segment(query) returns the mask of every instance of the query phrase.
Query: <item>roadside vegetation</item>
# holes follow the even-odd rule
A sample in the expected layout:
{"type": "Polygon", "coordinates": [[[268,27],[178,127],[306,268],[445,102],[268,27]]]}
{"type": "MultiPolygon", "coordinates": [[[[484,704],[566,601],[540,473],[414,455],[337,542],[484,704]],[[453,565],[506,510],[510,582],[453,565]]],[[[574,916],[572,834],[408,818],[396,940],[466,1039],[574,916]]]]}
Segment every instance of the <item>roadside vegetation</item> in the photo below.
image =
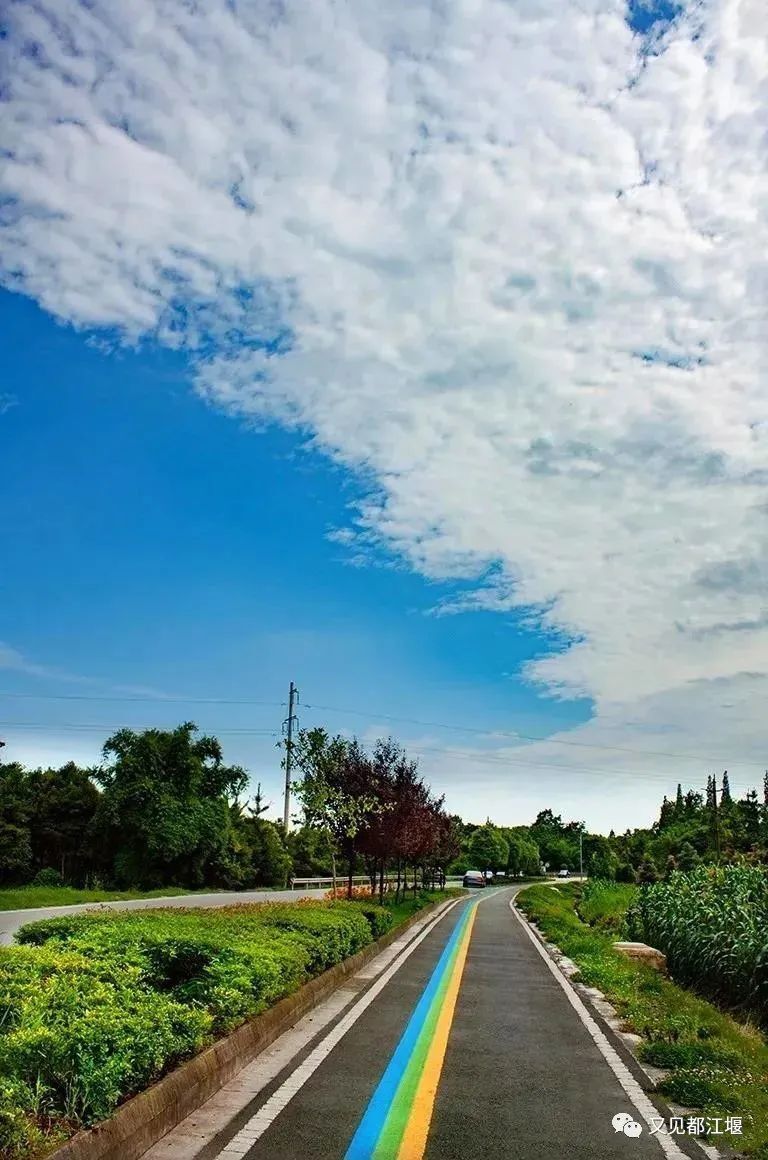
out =
{"type": "Polygon", "coordinates": [[[639,890],[627,913],[627,930],[631,937],[649,943],[665,952],[670,970],[674,978],[740,1013],[754,1016],[768,1029],[768,869],[759,866],[732,865],[719,867],[701,867],[687,874],[674,873],[667,881],[639,890]]]}
{"type": "Polygon", "coordinates": [[[623,934],[651,941],[667,953],[676,979],[729,1006],[741,1018],[765,1018],[768,971],[765,871],[768,861],[768,781],[735,801],[726,775],[708,777],[706,789],[664,798],[654,825],[620,834],[590,834],[584,825],[543,808],[529,825],[477,824],[448,813],[403,747],[390,737],[370,745],[318,728],[299,731],[291,741],[296,812],[290,829],[265,817],[269,807],[242,767],[226,763],[220,742],[185,722],[174,729],[119,730],[106,740],[99,766],[30,769],[14,761],[0,762],[0,908],[16,909],[200,891],[281,888],[293,877],[329,876],[334,886],[327,919],[301,905],[289,912],[304,925],[294,929],[280,908],[259,911],[260,919],[229,910],[152,918],[148,912],[74,920],[65,915],[15,948],[0,949],[0,1152],[10,1157],[102,1115],[236,1021],[247,1017],[376,934],[377,922],[404,920],[445,876],[473,869],[519,878],[584,869],[592,881],[584,892],[533,888],[523,896],[589,980],[605,991],[645,1040],[649,1060],[672,1068],[665,1090],[679,1103],[751,1116],[749,1142],[755,1156],[768,1137],[765,1050],[761,1040],[694,996],[615,956],[610,943],[623,934]],[[364,893],[353,886],[360,876],[370,884],[364,893]]]}
{"type": "MultiPolygon", "coordinates": [[[[644,1037],[638,1053],[645,1062],[670,1071],[658,1088],[670,1101],[710,1117],[742,1116],[744,1133],[742,1137],[712,1136],[710,1143],[735,1146],[747,1156],[768,1160],[768,1047],[756,1021],[737,1019],[646,965],[631,961],[613,949],[613,943],[634,934],[634,918],[626,916],[628,908],[637,909],[642,889],[617,890],[616,884],[596,882],[584,885],[568,884],[555,889],[540,884],[528,888],[519,895],[519,905],[561,951],[577,964],[579,980],[602,991],[617,1010],[627,1029],[644,1037]]],[[[689,973],[683,978],[688,985],[696,981],[689,973]]],[[[661,887],[654,903],[660,908],[661,887]]]]}
{"type": "Polygon", "coordinates": [[[103,889],[89,889],[66,886],[49,886],[31,885],[0,890],[0,911],[5,911],[85,904],[96,904],[110,901],[181,896],[191,892],[175,887],[165,887],[150,891],[123,891],[103,889]]]}
{"type": "Polygon", "coordinates": [[[63,916],[31,924],[19,931],[19,945],[0,949],[0,1154],[6,1160],[29,1160],[83,1127],[107,1117],[121,1102],[250,1017],[258,1014],[315,976],[352,955],[432,901],[445,898],[445,893],[421,893],[380,906],[373,900],[327,902],[311,900],[229,907],[213,910],[149,910],[63,916]]]}

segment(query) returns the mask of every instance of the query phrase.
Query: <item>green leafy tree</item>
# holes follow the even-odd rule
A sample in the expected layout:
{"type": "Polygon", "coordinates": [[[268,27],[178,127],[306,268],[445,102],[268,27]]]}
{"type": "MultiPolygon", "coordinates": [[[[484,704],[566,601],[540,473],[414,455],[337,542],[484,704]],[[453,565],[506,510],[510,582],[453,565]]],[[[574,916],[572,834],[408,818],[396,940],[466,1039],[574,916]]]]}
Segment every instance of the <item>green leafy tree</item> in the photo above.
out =
{"type": "Polygon", "coordinates": [[[73,761],[57,769],[35,770],[28,775],[32,810],[30,818],[30,834],[34,867],[41,869],[49,868],[57,870],[63,882],[82,882],[92,866],[93,858],[89,838],[99,801],[99,792],[91,777],[89,770],[78,767],[73,761]]]}
{"type": "Polygon", "coordinates": [[[289,832],[286,842],[292,861],[293,872],[297,877],[330,876],[332,867],[332,843],[327,833],[309,825],[302,825],[289,832]]]}
{"type": "Polygon", "coordinates": [[[619,864],[618,856],[613,852],[609,840],[601,836],[590,836],[584,842],[585,867],[589,877],[611,881],[615,879],[619,864]]]}
{"type": "Polygon", "coordinates": [[[292,865],[292,860],[283,840],[282,827],[260,817],[248,818],[247,829],[251,859],[256,885],[285,887],[292,865]]]}
{"type": "Polygon", "coordinates": [[[692,870],[702,861],[694,846],[689,841],[684,841],[681,845],[676,860],[677,864],[677,868],[684,872],[692,870]]]}
{"type": "Polygon", "coordinates": [[[16,763],[0,764],[0,883],[9,884],[28,881],[31,874],[33,861],[30,828],[30,818],[32,806],[27,777],[22,766],[16,763]]]}
{"type": "Polygon", "coordinates": [[[114,848],[113,875],[117,884],[153,887],[169,884],[188,887],[216,884],[229,875],[237,845],[232,807],[245,788],[248,777],[242,767],[225,765],[219,740],[209,736],[195,736],[197,729],[193,723],[186,723],[171,731],[122,729],[108,739],[103,750],[105,762],[95,775],[103,790],[97,813],[96,826],[106,843],[114,848]]]}
{"type": "Polygon", "coordinates": [[[658,881],[659,876],[658,871],[654,863],[649,859],[645,859],[640,865],[637,872],[637,880],[640,885],[650,885],[658,881]]]}
{"type": "Polygon", "coordinates": [[[470,858],[479,870],[498,870],[507,866],[509,855],[509,847],[498,828],[487,823],[474,832],[470,841],[470,858]]]}
{"type": "Polygon", "coordinates": [[[303,807],[305,824],[316,827],[327,836],[331,854],[334,897],[337,890],[337,852],[343,843],[356,837],[369,816],[381,809],[381,804],[372,794],[355,796],[343,788],[345,767],[350,755],[351,742],[339,735],[331,738],[323,727],[300,731],[294,746],[293,755],[296,765],[302,773],[302,779],[295,784],[295,792],[303,807]]]}
{"type": "Polygon", "coordinates": [[[539,874],[541,860],[538,846],[533,840],[527,827],[515,827],[511,828],[503,828],[501,832],[508,845],[507,873],[515,876],[521,874],[528,876],[535,876],[539,874]]]}

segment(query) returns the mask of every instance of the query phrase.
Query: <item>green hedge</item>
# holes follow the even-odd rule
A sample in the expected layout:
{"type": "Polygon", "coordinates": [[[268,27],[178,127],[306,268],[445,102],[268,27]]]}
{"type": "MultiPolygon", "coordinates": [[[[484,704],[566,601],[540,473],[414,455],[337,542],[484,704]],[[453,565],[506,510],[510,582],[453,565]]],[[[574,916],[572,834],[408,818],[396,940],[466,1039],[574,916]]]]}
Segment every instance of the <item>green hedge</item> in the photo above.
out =
{"type": "Polygon", "coordinates": [[[65,916],[29,925],[18,933],[19,946],[0,949],[0,1155],[9,1160],[33,1155],[44,1135],[47,1143],[109,1115],[122,1100],[141,1089],[212,1040],[297,989],[303,982],[358,951],[391,926],[394,918],[388,910],[370,904],[309,902],[215,909],[163,910],[65,916]]]}

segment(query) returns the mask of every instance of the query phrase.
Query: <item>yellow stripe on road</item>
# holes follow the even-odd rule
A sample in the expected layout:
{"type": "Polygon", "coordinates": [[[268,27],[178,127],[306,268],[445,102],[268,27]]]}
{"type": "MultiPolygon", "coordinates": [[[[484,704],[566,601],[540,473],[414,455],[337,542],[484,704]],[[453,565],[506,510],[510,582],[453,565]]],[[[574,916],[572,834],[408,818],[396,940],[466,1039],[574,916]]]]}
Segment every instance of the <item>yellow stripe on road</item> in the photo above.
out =
{"type": "Polygon", "coordinates": [[[425,1150],[435,1102],[466,960],[477,909],[475,904],[470,915],[458,950],[432,1039],[397,1156],[397,1160],[422,1160],[425,1150]]]}

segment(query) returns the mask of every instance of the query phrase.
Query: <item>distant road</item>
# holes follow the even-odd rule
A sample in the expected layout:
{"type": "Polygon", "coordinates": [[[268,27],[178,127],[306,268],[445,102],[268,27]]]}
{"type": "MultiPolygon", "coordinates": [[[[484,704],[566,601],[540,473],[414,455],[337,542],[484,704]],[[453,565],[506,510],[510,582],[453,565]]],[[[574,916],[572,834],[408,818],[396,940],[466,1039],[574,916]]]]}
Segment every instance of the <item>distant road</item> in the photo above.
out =
{"type": "Polygon", "coordinates": [[[324,886],[320,888],[271,891],[221,892],[205,894],[178,895],[145,899],[126,900],[98,903],[91,902],[64,906],[6,911],[0,911],[0,945],[12,944],[14,933],[22,926],[28,923],[61,915],[82,913],[88,910],[125,910],[165,907],[212,907],[254,902],[277,901],[295,901],[300,898],[324,896],[328,888],[324,886]]]}

